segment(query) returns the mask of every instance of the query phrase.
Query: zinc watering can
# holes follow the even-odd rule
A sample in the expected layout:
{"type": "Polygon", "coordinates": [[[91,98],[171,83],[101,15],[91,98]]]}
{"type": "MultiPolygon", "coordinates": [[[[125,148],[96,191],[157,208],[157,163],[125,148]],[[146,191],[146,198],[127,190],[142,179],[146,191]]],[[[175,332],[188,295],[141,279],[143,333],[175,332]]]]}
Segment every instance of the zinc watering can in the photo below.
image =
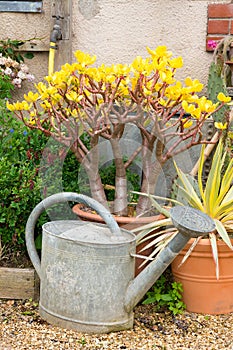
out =
{"type": "Polygon", "coordinates": [[[134,270],[136,246],[136,236],[129,231],[120,228],[110,213],[96,201],[87,196],[70,192],[63,192],[51,196],[45,199],[36,206],[29,216],[26,227],[26,242],[28,253],[40,279],[40,294],[39,311],[42,318],[54,325],[89,333],[103,333],[133,328],[133,309],[186,244],[191,237],[197,237],[211,232],[215,226],[214,222],[209,217],[198,210],[183,206],[171,208],[171,215],[174,225],[178,228],[179,232],[157,256],[138,276],[134,278],[134,270]],[[52,205],[68,201],[82,203],[93,209],[102,217],[106,224],[99,224],[78,220],[62,220],[48,222],[43,225],[42,254],[40,260],[35,247],[34,238],[34,230],[36,222],[42,212],[52,205]]]}

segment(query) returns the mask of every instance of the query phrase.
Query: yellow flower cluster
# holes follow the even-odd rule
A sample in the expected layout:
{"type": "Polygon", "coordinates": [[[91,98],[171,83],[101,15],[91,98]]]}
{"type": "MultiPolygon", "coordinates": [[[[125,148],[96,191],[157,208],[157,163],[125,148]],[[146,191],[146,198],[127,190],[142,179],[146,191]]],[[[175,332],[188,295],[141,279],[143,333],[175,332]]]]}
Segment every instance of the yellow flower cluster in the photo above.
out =
{"type": "MultiPolygon", "coordinates": [[[[186,78],[183,84],[175,78],[175,71],[183,66],[182,57],[172,58],[172,53],[167,50],[166,46],[160,46],[153,50],[146,48],[149,54],[148,58],[136,57],[131,64],[115,64],[108,66],[103,64],[97,67],[91,66],[95,63],[96,57],[80,51],[75,52],[76,61],[72,64],[66,64],[61,67],[61,70],[45,78],[45,83],[41,82],[36,85],[36,93],[30,92],[24,96],[25,100],[11,104],[8,101],[7,106],[10,111],[16,112],[29,111],[30,121],[39,117],[39,110],[42,109],[46,113],[54,114],[58,111],[67,117],[75,117],[84,115],[85,108],[94,106],[97,110],[102,104],[113,103],[123,103],[128,106],[133,103],[138,104],[146,110],[154,111],[156,115],[161,115],[161,110],[166,111],[180,105],[183,109],[183,111],[198,119],[204,116],[212,114],[220,104],[230,103],[230,99],[221,92],[218,97],[219,103],[214,104],[204,96],[200,97],[196,94],[203,90],[203,85],[196,79],[186,78]],[[38,103],[40,108],[35,108],[38,103]]],[[[184,120],[184,127],[191,127],[191,122],[184,120]]]]}

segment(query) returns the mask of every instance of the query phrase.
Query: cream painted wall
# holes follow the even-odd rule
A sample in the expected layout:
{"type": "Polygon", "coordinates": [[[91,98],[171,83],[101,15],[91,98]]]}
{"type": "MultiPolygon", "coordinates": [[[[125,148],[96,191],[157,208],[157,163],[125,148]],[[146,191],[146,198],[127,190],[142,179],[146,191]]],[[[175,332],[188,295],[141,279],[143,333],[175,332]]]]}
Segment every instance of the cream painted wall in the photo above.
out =
{"type": "Polygon", "coordinates": [[[117,1],[107,0],[80,0],[73,3],[73,50],[80,49],[92,54],[96,54],[98,58],[97,63],[103,62],[110,64],[113,62],[129,62],[137,55],[146,56],[146,46],[154,48],[158,45],[166,45],[172,51],[174,55],[182,55],[184,62],[184,68],[176,75],[181,79],[188,75],[194,78],[198,78],[205,84],[207,80],[208,68],[212,58],[212,54],[205,51],[205,43],[207,20],[207,7],[208,3],[224,3],[224,1],[186,0],[121,0],[117,1]]]}
{"type": "MultiPolygon", "coordinates": [[[[129,62],[137,55],[146,56],[146,46],[154,48],[158,45],[166,45],[176,55],[182,55],[184,62],[184,67],[177,76],[181,79],[188,75],[199,79],[205,84],[207,80],[208,68],[212,58],[212,54],[205,51],[205,42],[207,19],[207,3],[228,3],[229,1],[220,0],[216,1],[198,0],[72,0],[72,51],[80,49],[98,56],[97,63],[129,62]]],[[[52,0],[43,0],[43,14],[0,13],[0,38],[26,39],[35,36],[41,38],[45,46],[49,47],[50,30],[53,25],[52,12],[52,0]]],[[[36,75],[37,81],[47,74],[48,51],[37,53],[32,61],[27,62],[32,72],[36,75]]],[[[63,41],[59,43],[59,50],[62,50],[63,41]]]]}

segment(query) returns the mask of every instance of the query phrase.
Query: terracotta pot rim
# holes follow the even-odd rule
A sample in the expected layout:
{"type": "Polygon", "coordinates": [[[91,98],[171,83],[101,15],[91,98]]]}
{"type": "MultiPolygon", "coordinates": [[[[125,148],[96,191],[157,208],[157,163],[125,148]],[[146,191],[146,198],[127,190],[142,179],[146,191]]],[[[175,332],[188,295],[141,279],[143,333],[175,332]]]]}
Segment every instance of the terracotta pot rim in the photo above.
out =
{"type": "MultiPolygon", "coordinates": [[[[131,223],[136,224],[145,224],[153,222],[163,218],[165,217],[161,214],[156,215],[148,217],[128,217],[118,216],[113,214],[113,216],[118,223],[121,224],[127,224],[131,223]]],[[[80,208],[81,204],[76,204],[72,209],[73,212],[77,215],[89,221],[105,222],[104,221],[98,214],[92,212],[88,212],[81,209],[80,208]]]]}
{"type": "MultiPolygon", "coordinates": [[[[209,246],[210,244],[210,239],[208,238],[201,238],[198,243],[197,246],[199,245],[200,246],[209,246]]],[[[229,248],[226,244],[222,239],[217,239],[217,245],[221,246],[225,246],[229,248]]],[[[187,245],[189,245],[189,246],[194,242],[195,238],[191,238],[188,242],[187,245]]],[[[233,238],[229,239],[231,240],[233,246],[233,238]]]]}
{"type": "MultiPolygon", "coordinates": [[[[198,257],[202,255],[203,254],[205,258],[212,257],[213,257],[213,254],[209,238],[202,238],[195,247],[191,253],[190,257],[188,258],[193,257],[198,257]]],[[[228,247],[226,243],[222,240],[217,240],[218,253],[219,257],[228,256],[232,256],[233,258],[233,250],[228,247]]],[[[185,255],[190,248],[194,240],[192,237],[183,249],[179,254],[180,255],[185,256],[185,255]]],[[[231,242],[233,246],[233,239],[231,239],[231,242]]]]}

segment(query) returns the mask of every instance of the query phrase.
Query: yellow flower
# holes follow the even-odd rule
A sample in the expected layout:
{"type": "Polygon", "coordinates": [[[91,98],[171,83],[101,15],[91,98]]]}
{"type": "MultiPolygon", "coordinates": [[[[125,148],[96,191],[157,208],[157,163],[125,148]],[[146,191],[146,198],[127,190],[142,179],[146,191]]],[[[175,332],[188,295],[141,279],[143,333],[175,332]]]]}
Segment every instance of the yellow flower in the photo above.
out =
{"type": "Polygon", "coordinates": [[[38,93],[34,93],[30,91],[27,95],[25,94],[24,93],[24,97],[27,102],[36,102],[38,100],[39,96],[39,95],[38,93]]]}
{"type": "Polygon", "coordinates": [[[183,65],[183,61],[182,57],[179,57],[169,60],[169,64],[171,67],[172,68],[176,68],[174,69],[181,68],[183,65]]]}
{"type": "Polygon", "coordinates": [[[151,50],[148,46],[147,49],[148,53],[154,58],[155,57],[162,57],[162,56],[166,57],[170,57],[172,56],[172,52],[167,51],[167,47],[165,45],[163,46],[158,46],[155,50],[151,50]]]}
{"type": "Polygon", "coordinates": [[[161,80],[167,84],[170,85],[174,83],[175,81],[174,76],[173,78],[173,73],[169,70],[165,70],[167,71],[161,71],[159,72],[161,80]]]}
{"type": "Polygon", "coordinates": [[[6,105],[7,107],[10,111],[20,111],[25,110],[25,111],[29,110],[31,106],[25,101],[24,100],[21,102],[17,101],[16,103],[12,104],[8,103],[8,100],[6,105]]]}
{"type": "Polygon", "coordinates": [[[34,119],[32,115],[29,120],[29,124],[31,125],[35,125],[36,123],[35,119],[34,119]]]}
{"type": "Polygon", "coordinates": [[[195,109],[195,106],[192,104],[188,104],[188,102],[186,101],[182,101],[182,107],[186,113],[190,113],[190,114],[194,113],[195,109]]]}
{"type": "Polygon", "coordinates": [[[39,93],[41,95],[47,88],[45,84],[41,82],[40,82],[36,85],[35,86],[39,93]]]}
{"type": "Polygon", "coordinates": [[[12,112],[16,110],[16,108],[15,104],[10,104],[8,100],[6,103],[6,108],[7,106],[8,110],[12,111],[12,112]]]}
{"type": "Polygon", "coordinates": [[[144,59],[140,56],[137,56],[134,60],[131,65],[132,70],[137,72],[142,73],[145,75],[149,75],[151,72],[153,68],[148,59],[144,59]]]}
{"type": "Polygon", "coordinates": [[[46,110],[51,108],[52,107],[51,103],[50,103],[46,100],[44,100],[44,102],[40,104],[42,108],[46,110]]]}
{"type": "Polygon", "coordinates": [[[198,119],[200,119],[201,115],[201,110],[198,106],[198,108],[194,108],[196,109],[192,112],[192,116],[198,119]]]}
{"type": "Polygon", "coordinates": [[[186,118],[185,117],[182,121],[183,125],[184,128],[188,128],[192,126],[193,122],[190,120],[186,118]]]}
{"type": "Polygon", "coordinates": [[[190,77],[188,77],[185,79],[185,83],[187,87],[188,87],[191,92],[198,92],[202,91],[203,87],[203,84],[197,79],[192,80],[190,77]]]}
{"type": "Polygon", "coordinates": [[[72,90],[70,91],[66,94],[66,98],[70,101],[76,102],[77,103],[81,101],[83,97],[83,95],[80,95],[75,91],[72,90]]]}
{"type": "Polygon", "coordinates": [[[89,65],[92,65],[96,60],[96,56],[90,56],[90,55],[83,52],[79,50],[74,53],[76,54],[74,54],[77,60],[81,65],[81,67],[85,67],[89,65]]]}
{"type": "Polygon", "coordinates": [[[34,111],[31,111],[30,114],[31,117],[36,117],[37,113],[35,109],[34,111]]]}
{"type": "Polygon", "coordinates": [[[221,122],[215,122],[214,124],[215,128],[222,130],[225,130],[227,127],[227,123],[224,123],[224,124],[221,122]]]}
{"type": "Polygon", "coordinates": [[[220,92],[217,97],[217,98],[220,102],[227,103],[231,101],[231,97],[225,95],[224,93],[220,92]]]}
{"type": "Polygon", "coordinates": [[[200,97],[197,101],[197,103],[202,112],[205,112],[209,114],[214,112],[215,111],[218,104],[212,104],[214,103],[210,100],[209,100],[204,96],[200,97]]]}
{"type": "Polygon", "coordinates": [[[76,109],[71,110],[70,112],[73,117],[77,117],[78,113],[76,109]]]}

